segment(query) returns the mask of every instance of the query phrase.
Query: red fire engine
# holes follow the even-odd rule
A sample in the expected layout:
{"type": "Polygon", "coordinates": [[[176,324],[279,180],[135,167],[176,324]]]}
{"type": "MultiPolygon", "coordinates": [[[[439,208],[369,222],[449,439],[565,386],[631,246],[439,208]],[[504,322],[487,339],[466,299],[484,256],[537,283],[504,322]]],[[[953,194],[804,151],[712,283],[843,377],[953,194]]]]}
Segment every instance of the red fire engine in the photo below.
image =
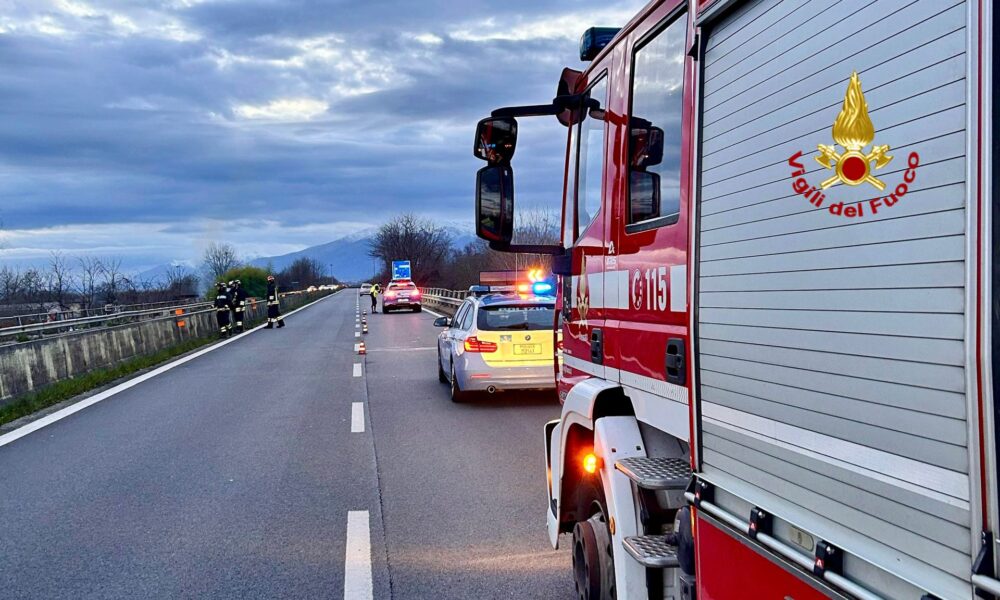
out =
{"type": "Polygon", "coordinates": [[[965,598],[1000,595],[997,576],[998,476],[995,366],[1000,298],[992,283],[997,257],[992,80],[994,11],[991,0],[655,0],[621,30],[589,29],[582,41],[581,58],[592,63],[585,72],[565,69],[551,104],[498,109],[478,126],[474,153],[488,163],[477,175],[477,232],[497,250],[551,253],[558,281],[564,352],[558,371],[561,418],[545,426],[550,541],[571,533],[575,579],[580,598],[965,598]],[[568,129],[562,243],[558,247],[514,245],[513,170],[519,117],[554,116],[568,129]]]}

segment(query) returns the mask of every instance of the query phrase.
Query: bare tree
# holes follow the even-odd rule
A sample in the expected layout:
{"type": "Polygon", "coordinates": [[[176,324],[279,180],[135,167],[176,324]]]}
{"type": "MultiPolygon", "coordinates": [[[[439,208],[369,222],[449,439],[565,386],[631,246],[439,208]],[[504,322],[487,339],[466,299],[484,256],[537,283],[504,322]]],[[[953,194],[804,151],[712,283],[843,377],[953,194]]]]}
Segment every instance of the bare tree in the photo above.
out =
{"type": "Polygon", "coordinates": [[[51,251],[49,259],[48,284],[49,291],[57,304],[60,310],[66,308],[67,295],[70,289],[72,276],[72,268],[68,259],[58,251],[51,251]]]}
{"type": "Polygon", "coordinates": [[[37,304],[40,310],[44,310],[44,300],[43,293],[45,290],[45,279],[42,273],[33,268],[29,268],[22,273],[21,280],[21,293],[25,302],[33,304],[37,304]]]}
{"type": "Polygon", "coordinates": [[[434,224],[430,220],[421,219],[412,214],[405,214],[382,225],[372,239],[370,243],[369,255],[381,262],[379,278],[388,278],[393,260],[410,260],[413,276],[422,285],[438,283],[443,275],[442,270],[451,251],[452,237],[447,230],[434,224]]]}
{"type": "Polygon", "coordinates": [[[0,299],[6,304],[11,304],[16,302],[21,293],[22,275],[18,269],[9,267],[5,265],[0,268],[0,299]]]}
{"type": "Polygon", "coordinates": [[[221,243],[211,242],[203,254],[202,267],[206,275],[213,281],[217,280],[223,276],[229,270],[239,266],[240,262],[235,248],[231,245],[227,243],[221,243]]]}
{"type": "Polygon", "coordinates": [[[180,265],[171,265],[166,268],[164,275],[164,284],[167,289],[174,288],[188,277],[191,275],[190,270],[180,265]]]}
{"type": "Polygon", "coordinates": [[[113,305],[117,300],[125,278],[122,271],[122,259],[119,257],[109,257],[100,262],[101,265],[100,274],[106,302],[113,305]]]}
{"type": "Polygon", "coordinates": [[[322,264],[317,260],[307,257],[300,257],[278,274],[278,280],[288,286],[294,286],[300,288],[305,288],[312,285],[318,285],[322,283],[324,278],[322,264]]]}
{"type": "Polygon", "coordinates": [[[89,308],[95,304],[98,290],[98,280],[102,270],[102,266],[100,260],[94,257],[89,256],[85,256],[77,259],[79,266],[77,273],[75,286],[76,290],[85,306],[89,308]]]}
{"type": "MultiPolygon", "coordinates": [[[[516,217],[513,239],[515,243],[529,245],[556,245],[560,244],[559,236],[561,227],[560,218],[558,213],[535,207],[519,211],[516,217]]],[[[548,269],[551,263],[550,257],[538,254],[510,253],[487,251],[489,269],[519,271],[530,268],[537,268],[548,269]]]]}

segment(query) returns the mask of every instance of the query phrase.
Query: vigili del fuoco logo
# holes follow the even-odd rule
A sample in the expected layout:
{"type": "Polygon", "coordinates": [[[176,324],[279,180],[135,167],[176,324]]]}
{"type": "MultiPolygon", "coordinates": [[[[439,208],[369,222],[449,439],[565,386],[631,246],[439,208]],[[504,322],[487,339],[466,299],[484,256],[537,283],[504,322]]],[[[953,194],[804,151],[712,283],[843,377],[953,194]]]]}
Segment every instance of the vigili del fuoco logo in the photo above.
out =
{"type": "Polygon", "coordinates": [[[799,150],[787,161],[793,169],[792,189],[818,208],[826,206],[831,215],[853,218],[862,218],[892,207],[902,200],[915,180],[916,172],[920,159],[918,153],[912,151],[907,158],[907,167],[900,182],[887,194],[861,201],[845,202],[829,202],[824,191],[836,185],[859,186],[869,184],[879,192],[884,192],[887,184],[875,174],[893,161],[889,145],[872,144],[875,138],[875,129],[869,115],[859,76],[855,71],[849,81],[842,108],[833,125],[832,132],[835,145],[818,144],[819,155],[813,158],[823,167],[833,171],[832,175],[815,186],[805,180],[806,169],[802,163],[803,153],[799,150]]]}

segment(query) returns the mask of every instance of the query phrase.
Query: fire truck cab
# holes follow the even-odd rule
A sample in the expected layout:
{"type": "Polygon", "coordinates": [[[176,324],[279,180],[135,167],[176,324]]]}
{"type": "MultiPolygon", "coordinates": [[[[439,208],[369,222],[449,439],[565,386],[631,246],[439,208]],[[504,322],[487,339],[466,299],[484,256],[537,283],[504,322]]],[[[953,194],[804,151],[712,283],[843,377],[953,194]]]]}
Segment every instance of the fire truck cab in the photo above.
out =
{"type": "Polygon", "coordinates": [[[575,581],[580,598],[966,598],[1000,595],[997,577],[998,473],[994,365],[1000,303],[992,277],[997,268],[993,76],[995,12],[990,0],[653,0],[621,30],[590,29],[580,45],[586,71],[564,70],[552,103],[499,109],[477,127],[474,154],[488,163],[477,175],[476,232],[498,250],[553,254],[563,341],[562,362],[556,364],[562,418],[545,426],[549,537],[554,546],[571,533],[575,581]],[[514,245],[514,176],[510,161],[516,148],[518,119],[554,116],[568,129],[561,246],[514,245]]]}

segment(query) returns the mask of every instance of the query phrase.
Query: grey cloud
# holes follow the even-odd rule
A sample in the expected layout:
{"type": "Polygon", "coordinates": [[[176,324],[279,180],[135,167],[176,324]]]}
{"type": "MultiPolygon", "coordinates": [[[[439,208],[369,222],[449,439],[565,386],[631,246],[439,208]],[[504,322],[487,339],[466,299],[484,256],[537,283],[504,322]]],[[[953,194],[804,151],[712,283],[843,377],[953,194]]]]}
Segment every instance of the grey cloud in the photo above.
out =
{"type": "MultiPolygon", "coordinates": [[[[23,30],[0,34],[0,216],[9,230],[58,225],[123,223],[122,236],[157,249],[157,241],[123,224],[154,223],[166,227],[196,219],[270,219],[290,227],[344,221],[373,223],[404,209],[464,220],[470,218],[472,181],[480,163],[470,156],[474,122],[499,105],[542,102],[552,97],[561,66],[574,65],[575,41],[564,39],[466,41],[447,36],[456,27],[492,16],[510,21],[566,11],[567,3],[545,2],[332,2],[325,0],[206,2],[185,9],[172,2],[156,10],[138,1],[107,3],[141,24],[163,17],[175,20],[191,37],[113,33],[107,17],[58,21],[79,26],[64,37],[23,30]],[[329,110],[292,122],[246,119],[237,110],[290,98],[326,102],[329,110]],[[389,75],[361,73],[379,82],[368,94],[343,95],[367,83],[358,73],[335,62],[350,50],[364,53],[358,64],[364,69],[384,68],[389,75]],[[304,58],[294,43],[334,35],[332,63],[304,58]],[[423,44],[411,36],[426,31],[441,37],[440,44],[423,44]]],[[[561,170],[560,141],[555,136],[536,149],[537,156],[518,170],[518,187],[526,199],[547,188],[547,176],[561,170]]],[[[40,14],[25,0],[6,16],[25,22],[40,14]]],[[[589,0],[568,5],[582,12],[603,5],[589,0]]]]}

